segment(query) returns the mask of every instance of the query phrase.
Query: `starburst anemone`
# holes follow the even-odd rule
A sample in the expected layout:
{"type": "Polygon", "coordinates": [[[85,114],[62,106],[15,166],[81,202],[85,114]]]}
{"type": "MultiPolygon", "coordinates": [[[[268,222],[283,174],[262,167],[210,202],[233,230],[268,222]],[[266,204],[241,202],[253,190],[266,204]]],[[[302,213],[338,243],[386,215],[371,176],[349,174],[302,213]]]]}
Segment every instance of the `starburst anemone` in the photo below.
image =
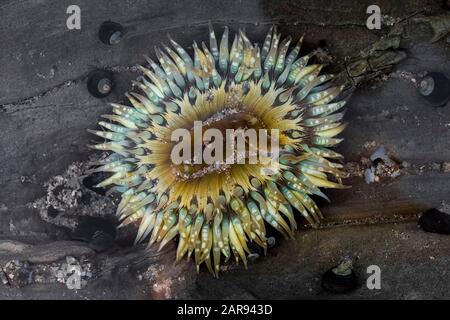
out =
{"type": "Polygon", "coordinates": [[[176,261],[193,255],[197,269],[203,262],[213,274],[218,275],[221,262],[233,258],[246,264],[250,241],[267,249],[266,228],[269,224],[287,238],[292,238],[297,225],[295,215],[302,216],[311,226],[318,223],[323,216],[313,199],[316,195],[329,200],[320,188],[346,188],[342,183],[342,156],[329,149],[343,140],[335,137],[344,129],[343,112],[337,112],[345,105],[345,101],[336,101],[344,86],[333,84],[332,75],[320,73],[323,65],[312,63],[315,52],[300,56],[301,38],[293,48],[290,37],[282,39],[275,27],[270,29],[261,48],[250,41],[243,31],[238,32],[229,46],[229,28],[225,28],[219,44],[210,25],[209,45],[193,43],[193,57],[169,36],[171,47],[155,48],[158,63],[147,57],[148,67],[139,67],[144,75],[134,83],[135,92],[126,93],[128,105],[111,103],[113,114],[101,116],[107,120],[98,122],[103,130],[91,131],[105,141],[90,147],[110,153],[92,171],[110,173],[109,177],[97,185],[119,193],[121,197],[117,210],[122,226],[139,222],[136,243],[148,239],[149,246],[159,242],[159,250],[173,239],[177,239],[176,261]],[[192,129],[195,121],[203,121],[204,125],[221,130],[225,128],[236,129],[243,127],[277,129],[279,133],[279,165],[267,162],[209,166],[190,162],[179,165],[173,163],[170,156],[175,144],[171,137],[174,130],[181,128],[192,129]],[[269,174],[264,174],[265,166],[270,166],[269,174]]]}

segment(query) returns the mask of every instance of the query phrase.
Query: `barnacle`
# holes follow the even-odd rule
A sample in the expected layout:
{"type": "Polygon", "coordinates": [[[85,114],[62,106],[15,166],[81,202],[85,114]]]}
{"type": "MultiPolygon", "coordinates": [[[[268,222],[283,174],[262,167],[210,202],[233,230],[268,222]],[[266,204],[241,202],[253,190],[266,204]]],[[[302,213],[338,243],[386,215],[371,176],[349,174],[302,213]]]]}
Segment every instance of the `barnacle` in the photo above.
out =
{"type": "Polygon", "coordinates": [[[169,37],[172,47],[155,48],[158,63],[147,57],[148,67],[140,67],[144,76],[134,84],[137,90],[126,94],[131,105],[111,104],[113,113],[102,117],[108,120],[98,122],[105,130],[92,132],[106,141],[90,147],[112,153],[91,171],[110,172],[110,176],[96,187],[111,187],[122,195],[116,212],[124,225],[140,221],[136,242],[149,238],[149,245],[159,242],[159,250],[174,238],[178,238],[176,261],[193,255],[198,269],[203,262],[213,274],[218,275],[221,261],[233,257],[247,265],[248,242],[254,242],[266,250],[266,223],[288,238],[292,237],[297,226],[294,214],[299,213],[313,226],[323,217],[312,197],[319,196],[329,200],[320,188],[347,188],[342,184],[341,155],[329,149],[343,140],[334,137],[346,127],[341,122],[344,113],[338,111],[345,105],[345,101],[334,101],[341,93],[343,86],[333,84],[332,75],[321,74],[322,64],[308,64],[315,52],[299,57],[302,39],[291,49],[291,37],[282,39],[276,28],[271,28],[261,48],[251,43],[243,31],[239,30],[229,48],[229,30],[226,26],[219,44],[210,25],[209,46],[193,44],[193,59],[179,44],[169,37]],[[170,158],[176,142],[172,141],[172,133],[179,128],[192,129],[195,121],[202,121],[204,127],[222,130],[244,128],[277,129],[280,149],[278,163],[267,162],[205,165],[191,162],[176,164],[170,158]]]}

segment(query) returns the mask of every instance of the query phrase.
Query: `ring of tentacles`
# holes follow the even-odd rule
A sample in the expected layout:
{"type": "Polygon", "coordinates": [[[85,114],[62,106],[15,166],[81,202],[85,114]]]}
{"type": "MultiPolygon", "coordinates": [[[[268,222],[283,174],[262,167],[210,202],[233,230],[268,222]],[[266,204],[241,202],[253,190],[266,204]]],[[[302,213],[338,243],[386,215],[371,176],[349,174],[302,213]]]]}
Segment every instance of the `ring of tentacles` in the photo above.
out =
{"type": "Polygon", "coordinates": [[[333,75],[321,74],[322,64],[309,63],[315,52],[300,56],[301,39],[292,47],[290,37],[282,39],[275,27],[270,29],[261,48],[249,40],[243,31],[238,32],[229,43],[229,30],[226,26],[219,44],[210,25],[209,45],[193,43],[193,57],[169,36],[171,47],[155,48],[158,63],[147,57],[148,67],[139,67],[143,74],[134,84],[134,91],[126,94],[129,103],[125,105],[112,103],[112,114],[102,116],[106,120],[98,122],[103,130],[91,131],[105,141],[91,146],[108,154],[92,171],[110,173],[109,177],[97,185],[119,193],[121,197],[117,210],[122,225],[139,222],[136,243],[148,239],[149,246],[159,242],[159,250],[172,240],[177,239],[176,261],[193,256],[198,270],[203,262],[213,274],[218,275],[222,261],[230,259],[242,260],[246,267],[249,241],[255,243],[265,250],[267,246],[266,227],[271,226],[287,238],[292,237],[297,226],[295,215],[303,216],[313,226],[323,217],[313,199],[314,195],[327,199],[321,188],[343,188],[341,155],[329,149],[343,140],[335,137],[344,129],[343,112],[337,112],[345,105],[345,101],[336,101],[344,86],[333,84],[333,75]],[[206,121],[219,114],[221,121],[209,121],[209,126],[253,127],[279,130],[279,164],[271,175],[264,175],[260,164],[235,164],[205,171],[201,165],[193,164],[174,165],[169,157],[174,144],[170,134],[177,128],[192,128],[194,121],[206,121]],[[236,121],[236,114],[246,114],[236,121]]]}

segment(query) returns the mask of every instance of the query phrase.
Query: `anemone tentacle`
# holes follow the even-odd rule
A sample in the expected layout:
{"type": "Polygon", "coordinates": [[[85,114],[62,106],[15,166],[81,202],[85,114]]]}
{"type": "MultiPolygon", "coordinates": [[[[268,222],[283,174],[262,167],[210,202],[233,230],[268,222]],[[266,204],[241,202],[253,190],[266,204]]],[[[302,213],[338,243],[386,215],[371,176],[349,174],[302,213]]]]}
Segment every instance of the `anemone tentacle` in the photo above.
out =
{"type": "Polygon", "coordinates": [[[309,64],[315,53],[299,56],[303,37],[291,48],[291,37],[282,39],[275,27],[270,29],[261,48],[250,41],[243,31],[236,33],[230,47],[228,27],[218,40],[211,25],[208,45],[193,43],[193,57],[169,36],[171,47],[155,48],[156,60],[146,57],[149,66],[139,66],[144,76],[134,83],[137,90],[126,94],[128,105],[111,104],[113,114],[102,116],[108,121],[99,121],[103,131],[89,131],[105,140],[91,148],[112,153],[93,170],[111,173],[109,178],[99,183],[97,187],[112,187],[122,195],[116,213],[123,225],[139,223],[136,239],[136,244],[147,239],[150,245],[159,243],[158,250],[177,237],[176,262],[186,256],[193,257],[198,268],[203,262],[213,274],[218,275],[221,262],[233,258],[247,264],[248,243],[253,242],[266,249],[266,223],[288,238],[292,237],[297,226],[295,215],[297,211],[310,224],[317,224],[323,216],[311,196],[327,197],[319,188],[347,188],[342,183],[342,156],[330,149],[343,140],[335,137],[347,126],[342,121],[345,101],[336,101],[344,87],[332,84],[333,75],[321,74],[322,64],[309,64]],[[195,121],[203,121],[218,129],[231,126],[231,119],[251,127],[278,130],[280,147],[279,163],[233,164],[218,169],[196,164],[175,165],[170,158],[174,143],[171,139],[173,131],[180,128],[190,129],[195,121]],[[262,174],[268,165],[273,175],[262,174]]]}

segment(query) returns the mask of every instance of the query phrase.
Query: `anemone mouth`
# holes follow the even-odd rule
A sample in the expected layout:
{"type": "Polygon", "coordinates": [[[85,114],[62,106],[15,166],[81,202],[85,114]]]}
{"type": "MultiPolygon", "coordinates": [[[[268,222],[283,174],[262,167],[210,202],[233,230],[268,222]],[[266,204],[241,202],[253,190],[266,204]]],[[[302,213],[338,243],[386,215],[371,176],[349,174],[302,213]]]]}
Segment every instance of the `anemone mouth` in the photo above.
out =
{"type": "MultiPolygon", "coordinates": [[[[220,133],[213,138],[206,137],[202,137],[201,154],[210,152],[211,158],[215,161],[196,164],[194,155],[180,164],[173,166],[178,177],[185,180],[225,171],[230,169],[231,166],[236,165],[235,161],[218,155],[219,151],[221,155],[227,154],[227,145],[231,139],[233,143],[236,143],[237,135],[241,133],[240,137],[245,138],[244,133],[250,131],[255,132],[267,127],[262,120],[260,120],[258,116],[241,109],[236,109],[225,106],[220,111],[200,123],[201,132],[208,132],[209,129],[220,133]],[[215,149],[215,144],[219,144],[220,151],[215,149]]],[[[191,141],[190,146],[195,144],[194,140],[196,136],[194,127],[189,130],[191,141]]],[[[245,163],[250,163],[249,148],[246,148],[243,161],[245,163]]],[[[251,143],[254,148],[253,152],[258,154],[258,141],[251,143]]],[[[230,156],[235,160],[236,154],[231,152],[230,156]]],[[[245,141],[246,145],[250,144],[249,137],[245,141]]],[[[196,153],[191,146],[191,155],[196,153]]]]}
{"type": "Polygon", "coordinates": [[[332,75],[320,75],[322,65],[308,63],[314,52],[298,58],[302,39],[289,51],[291,38],[283,39],[274,29],[270,30],[261,49],[251,43],[242,31],[237,34],[229,50],[227,27],[219,46],[211,27],[209,49],[204,43],[201,50],[195,42],[193,58],[171,38],[172,49],[164,46],[165,52],[155,49],[159,64],[148,58],[149,68],[141,67],[144,77],[134,85],[140,90],[126,95],[132,106],[112,104],[114,114],[103,116],[110,122],[99,122],[107,131],[92,131],[108,141],[91,147],[113,153],[95,170],[113,173],[110,177],[97,186],[110,186],[122,195],[117,211],[123,225],[140,221],[136,242],[149,238],[149,245],[159,241],[159,249],[177,236],[178,242],[176,260],[193,255],[197,266],[204,263],[213,274],[218,274],[222,257],[226,260],[233,256],[246,264],[247,242],[255,242],[265,249],[267,245],[265,225],[269,224],[286,237],[291,237],[297,225],[294,208],[311,224],[317,223],[322,216],[311,197],[315,195],[328,199],[319,188],[343,188],[340,160],[343,156],[329,149],[342,140],[334,137],[346,127],[341,122],[343,113],[337,111],[345,105],[345,101],[332,102],[344,88],[332,84],[332,75]],[[254,143],[244,130],[263,130],[269,144],[254,143]],[[202,137],[196,148],[195,130],[202,132],[210,130],[222,134],[218,140],[202,137]],[[242,152],[231,148],[225,143],[230,136],[241,140],[247,148],[242,152]],[[253,154],[264,155],[256,162],[249,162],[253,154]],[[217,152],[225,153],[227,157],[216,160],[217,152]],[[213,161],[205,161],[205,152],[209,152],[213,161]],[[181,140],[190,142],[186,148],[179,144],[181,140]],[[176,154],[183,156],[181,161],[173,161],[176,154]],[[277,148],[277,159],[273,159],[275,141],[277,148]],[[173,139],[176,132],[179,139],[173,139]]]}

